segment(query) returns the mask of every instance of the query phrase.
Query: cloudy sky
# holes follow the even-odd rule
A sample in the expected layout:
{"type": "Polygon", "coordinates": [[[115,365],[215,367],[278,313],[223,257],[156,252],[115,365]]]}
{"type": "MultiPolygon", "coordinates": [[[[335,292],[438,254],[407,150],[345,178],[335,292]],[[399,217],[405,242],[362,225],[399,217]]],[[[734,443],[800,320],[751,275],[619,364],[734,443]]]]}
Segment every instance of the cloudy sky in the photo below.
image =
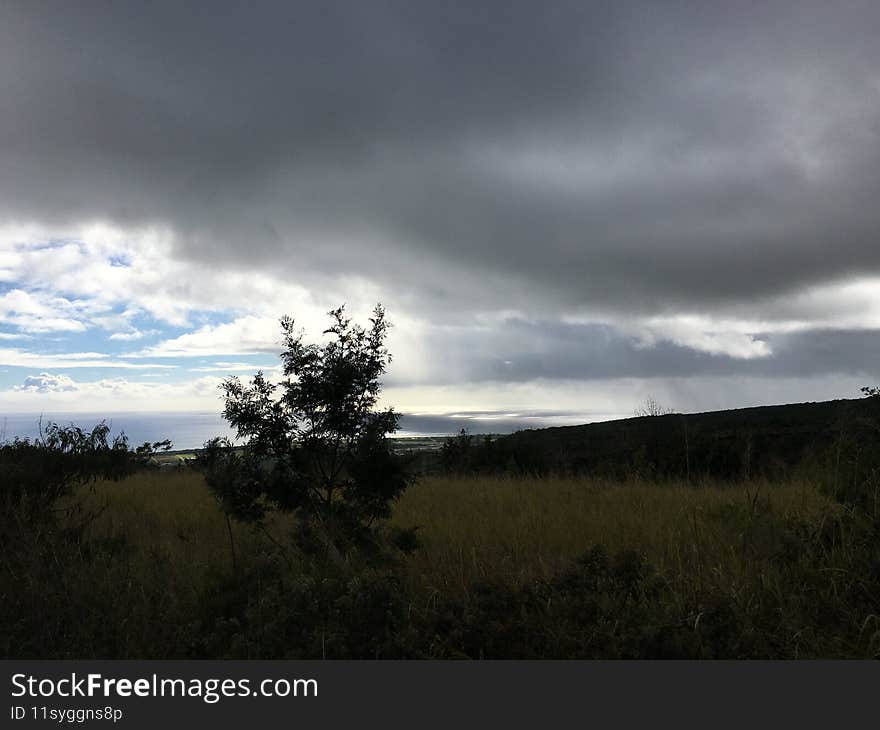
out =
{"type": "Polygon", "coordinates": [[[876,2],[419,2],[412,0],[296,3],[5,1],[0,6],[0,413],[220,410],[218,381],[278,364],[279,316],[290,313],[309,332],[321,331],[328,310],[343,302],[359,318],[381,300],[394,324],[385,400],[403,412],[543,415],[564,423],[628,415],[649,396],[680,411],[858,396],[859,386],[880,382],[880,8],[876,2]]]}

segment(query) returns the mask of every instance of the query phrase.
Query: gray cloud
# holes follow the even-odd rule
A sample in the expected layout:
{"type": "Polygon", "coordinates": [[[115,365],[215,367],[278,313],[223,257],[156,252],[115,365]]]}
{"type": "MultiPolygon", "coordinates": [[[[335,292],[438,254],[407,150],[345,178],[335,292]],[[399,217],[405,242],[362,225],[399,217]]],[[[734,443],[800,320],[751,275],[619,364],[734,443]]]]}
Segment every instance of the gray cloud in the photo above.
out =
{"type": "Polygon", "coordinates": [[[793,374],[851,370],[876,353],[876,332],[766,335],[775,355],[750,362],[706,355],[667,343],[645,350],[611,328],[578,329],[549,321],[559,310],[600,311],[613,324],[619,316],[756,308],[809,286],[880,272],[880,80],[880,10],[874,3],[589,3],[409,2],[360,3],[3,3],[0,22],[0,219],[69,222],[92,218],[165,225],[178,233],[177,257],[211,261],[216,266],[272,270],[307,284],[343,273],[360,273],[380,283],[409,307],[440,319],[478,309],[521,309],[534,313],[539,325],[508,324],[475,351],[472,340],[444,344],[446,351],[466,350],[455,364],[464,379],[720,373],[793,374]]]}
{"type": "MultiPolygon", "coordinates": [[[[620,378],[649,379],[653,378],[747,376],[758,378],[808,378],[830,373],[860,376],[880,382],[880,330],[814,330],[784,334],[766,334],[761,336],[773,355],[744,360],[723,354],[710,354],[668,342],[659,342],[649,347],[607,325],[568,325],[549,320],[533,322],[507,320],[490,331],[476,334],[465,331],[429,333],[426,348],[432,352],[443,353],[435,368],[424,376],[431,383],[474,381],[524,382],[536,379],[555,380],[604,380],[620,378]]],[[[392,372],[388,385],[399,385],[392,372]]]]}

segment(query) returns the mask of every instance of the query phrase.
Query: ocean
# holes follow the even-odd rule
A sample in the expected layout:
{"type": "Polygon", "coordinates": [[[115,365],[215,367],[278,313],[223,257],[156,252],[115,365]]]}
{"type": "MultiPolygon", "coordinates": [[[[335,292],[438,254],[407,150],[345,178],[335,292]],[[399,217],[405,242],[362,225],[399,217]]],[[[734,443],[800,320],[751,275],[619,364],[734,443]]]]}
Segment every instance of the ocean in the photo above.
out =
{"type": "MultiPolygon", "coordinates": [[[[103,420],[110,426],[112,436],[124,432],[131,445],[170,439],[175,450],[200,448],[209,439],[216,436],[232,437],[234,433],[219,413],[118,413],[110,416],[86,413],[44,413],[42,417],[38,414],[0,414],[0,443],[17,438],[38,438],[41,418],[44,426],[51,421],[64,425],[74,424],[88,430],[103,420]]],[[[527,428],[538,428],[597,420],[595,416],[568,414],[526,414],[518,415],[498,413],[470,412],[466,413],[435,415],[403,414],[397,437],[419,437],[455,435],[463,428],[473,434],[504,434],[527,428]]]]}
{"type": "Polygon", "coordinates": [[[123,432],[132,446],[168,439],[172,440],[172,449],[189,449],[201,447],[206,441],[215,436],[227,436],[231,438],[234,434],[220,414],[210,413],[123,413],[106,416],[84,413],[46,413],[41,416],[37,414],[22,414],[0,415],[0,441],[11,440],[17,437],[33,439],[39,436],[41,419],[44,427],[50,420],[63,425],[73,424],[87,430],[104,421],[110,426],[112,437],[123,432]]]}
{"type": "MultiPolygon", "coordinates": [[[[107,421],[113,436],[124,432],[133,447],[143,443],[170,439],[175,450],[201,448],[207,440],[217,436],[233,437],[233,431],[219,413],[118,413],[108,416],[92,413],[20,413],[0,414],[0,443],[17,438],[33,439],[39,436],[41,418],[44,426],[52,420],[65,426],[71,424],[90,430],[101,421],[107,421]]],[[[462,428],[473,434],[504,434],[528,428],[545,428],[549,426],[561,426],[598,420],[607,420],[608,416],[597,418],[597,414],[549,413],[509,414],[505,413],[468,412],[437,415],[402,414],[397,438],[456,435],[462,428]]]]}

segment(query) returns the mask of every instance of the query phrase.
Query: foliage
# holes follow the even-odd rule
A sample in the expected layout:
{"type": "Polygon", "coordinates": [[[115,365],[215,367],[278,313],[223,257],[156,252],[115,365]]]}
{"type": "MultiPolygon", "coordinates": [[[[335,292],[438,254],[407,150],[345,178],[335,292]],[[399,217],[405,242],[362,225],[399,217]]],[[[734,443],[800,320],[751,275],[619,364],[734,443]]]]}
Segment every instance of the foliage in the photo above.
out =
{"type": "MultiPolygon", "coordinates": [[[[55,656],[75,659],[85,648],[92,655],[104,653],[100,647],[117,647],[131,635],[132,616],[126,614],[134,587],[127,570],[128,549],[125,541],[114,538],[87,539],[87,531],[109,504],[87,505],[83,487],[93,488],[98,480],[117,482],[152,465],[155,452],[170,449],[170,441],[148,443],[131,450],[124,434],[109,439],[110,428],[103,422],[88,431],[74,425],[66,426],[49,423],[36,440],[18,439],[0,445],[0,617],[0,656],[55,656]]],[[[152,613],[167,602],[158,588],[150,598],[151,615],[144,628],[158,638],[163,632],[161,618],[152,613]]]]}
{"type": "Polygon", "coordinates": [[[224,415],[245,443],[237,449],[227,440],[215,439],[207,444],[202,460],[207,481],[227,513],[240,520],[261,523],[269,509],[293,513],[299,518],[299,546],[322,547],[334,555],[347,545],[368,542],[375,538],[374,523],[390,516],[390,505],[411,483],[401,460],[392,453],[387,437],[397,429],[399,417],[391,408],[376,412],[381,377],[391,359],[385,345],[388,326],[382,306],[376,306],[368,330],[352,323],[341,307],[329,313],[333,324],[322,334],[330,336],[325,344],[307,344],[289,316],[281,320],[285,349],[281,355],[285,379],[279,384],[272,383],[259,371],[248,386],[233,377],[223,384],[226,402],[224,415]]]}
{"type": "Polygon", "coordinates": [[[48,518],[52,508],[60,498],[70,495],[74,487],[99,478],[118,480],[149,464],[156,450],[168,450],[171,445],[169,441],[146,443],[134,450],[130,449],[124,433],[109,440],[110,427],[103,421],[88,432],[74,425],[65,427],[50,422],[37,440],[19,439],[0,445],[0,513],[4,522],[14,517],[29,521],[48,518]]]}
{"type": "Polygon", "coordinates": [[[865,386],[862,391],[867,397],[857,403],[859,407],[851,407],[840,412],[835,423],[830,446],[825,451],[821,467],[823,488],[825,492],[843,504],[868,512],[873,515],[880,515],[880,424],[880,389],[865,386]]]}

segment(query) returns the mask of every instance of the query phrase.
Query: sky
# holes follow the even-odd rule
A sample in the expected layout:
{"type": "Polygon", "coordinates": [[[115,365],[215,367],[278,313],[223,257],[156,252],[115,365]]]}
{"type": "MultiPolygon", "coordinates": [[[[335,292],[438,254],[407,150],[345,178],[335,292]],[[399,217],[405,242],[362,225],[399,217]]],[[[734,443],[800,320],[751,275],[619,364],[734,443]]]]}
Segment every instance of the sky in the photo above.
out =
{"type": "Polygon", "coordinates": [[[419,2],[51,2],[7,0],[0,5],[0,413],[219,412],[223,377],[277,372],[281,315],[291,315],[309,336],[319,337],[329,310],[343,303],[360,322],[381,301],[393,326],[388,345],[394,358],[384,382],[383,403],[405,413],[573,423],[631,415],[648,397],[678,412],[853,397],[880,378],[880,6],[875,2],[419,2]]]}

